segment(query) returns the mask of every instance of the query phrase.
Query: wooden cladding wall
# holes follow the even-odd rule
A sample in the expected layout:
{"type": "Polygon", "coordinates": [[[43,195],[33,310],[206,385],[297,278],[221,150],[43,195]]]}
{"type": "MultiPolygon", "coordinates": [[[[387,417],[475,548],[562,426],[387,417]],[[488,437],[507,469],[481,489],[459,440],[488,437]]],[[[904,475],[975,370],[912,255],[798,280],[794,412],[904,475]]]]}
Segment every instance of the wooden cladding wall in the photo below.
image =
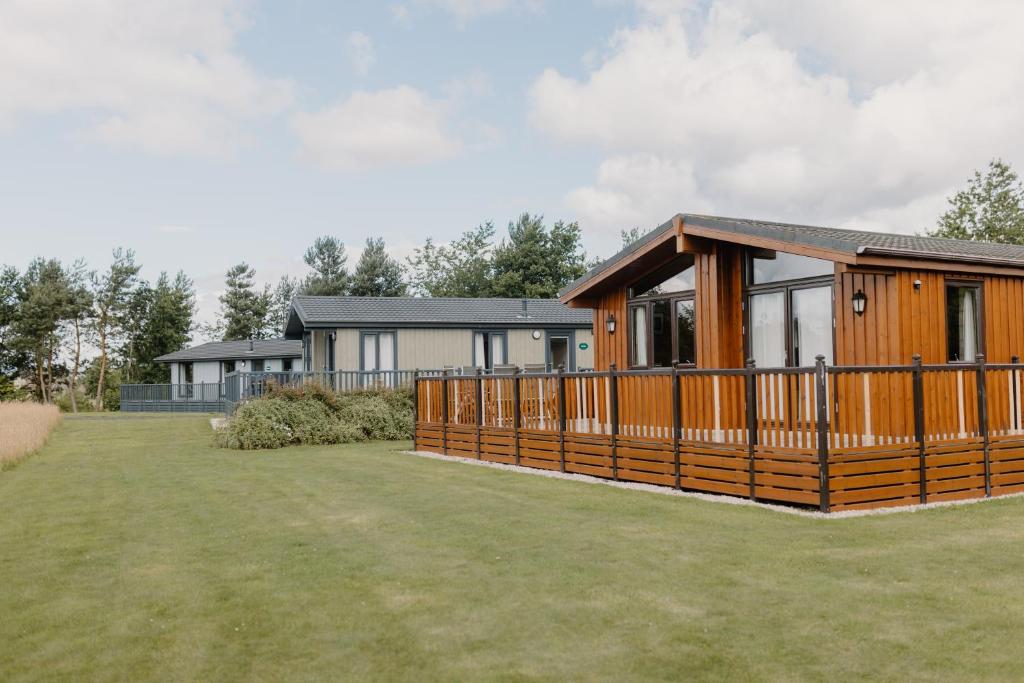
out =
{"type": "Polygon", "coordinates": [[[742,252],[739,246],[721,242],[713,243],[710,254],[695,254],[696,285],[697,366],[703,368],[736,368],[743,367],[742,252]]]}
{"type": "Polygon", "coordinates": [[[627,291],[624,286],[609,291],[597,299],[593,312],[594,354],[594,369],[601,371],[609,369],[610,364],[615,363],[620,370],[628,367],[628,350],[627,291]],[[616,331],[612,334],[608,334],[606,322],[609,315],[614,315],[616,322],[616,331]]]}
{"type": "Polygon", "coordinates": [[[1024,279],[997,276],[969,277],[935,271],[902,270],[889,273],[842,272],[837,276],[835,333],[836,365],[881,365],[910,363],[914,354],[920,354],[925,364],[946,363],[946,317],[945,288],[947,280],[977,280],[983,283],[984,352],[990,363],[1009,363],[1013,356],[1024,356],[1024,279]],[[851,298],[858,289],[866,294],[868,303],[863,317],[852,312],[851,298]],[[914,288],[915,281],[921,281],[921,288],[914,288]]]}

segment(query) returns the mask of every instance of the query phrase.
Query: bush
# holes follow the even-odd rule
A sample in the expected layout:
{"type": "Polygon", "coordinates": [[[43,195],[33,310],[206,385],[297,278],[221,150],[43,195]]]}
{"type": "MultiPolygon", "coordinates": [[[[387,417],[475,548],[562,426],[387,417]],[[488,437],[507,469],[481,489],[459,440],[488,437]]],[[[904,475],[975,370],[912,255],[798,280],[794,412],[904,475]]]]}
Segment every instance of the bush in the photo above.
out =
{"type": "Polygon", "coordinates": [[[377,389],[336,394],[314,385],[298,387],[269,387],[264,397],[242,404],[226,427],[217,434],[218,442],[224,447],[248,450],[278,448],[296,444],[319,445],[375,440],[398,440],[411,438],[414,426],[412,397],[410,391],[377,389]]]}

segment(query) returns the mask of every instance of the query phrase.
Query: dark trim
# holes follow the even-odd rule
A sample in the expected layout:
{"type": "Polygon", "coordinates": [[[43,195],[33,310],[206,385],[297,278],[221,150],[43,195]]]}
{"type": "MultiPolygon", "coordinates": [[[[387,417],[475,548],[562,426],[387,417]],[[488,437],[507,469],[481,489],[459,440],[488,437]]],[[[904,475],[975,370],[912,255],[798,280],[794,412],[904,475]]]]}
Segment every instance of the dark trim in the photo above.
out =
{"type": "Polygon", "coordinates": [[[436,322],[424,321],[420,322],[380,321],[354,321],[320,322],[304,324],[305,330],[320,329],[361,329],[380,326],[386,326],[390,329],[453,329],[480,330],[531,329],[550,327],[570,327],[574,329],[592,329],[593,325],[592,319],[588,319],[587,323],[561,322],[532,318],[511,321],[489,323],[475,321],[449,322],[436,322]]]}
{"type": "Polygon", "coordinates": [[[976,318],[976,328],[975,332],[977,345],[976,354],[986,354],[984,306],[985,302],[984,279],[968,279],[953,277],[944,277],[943,282],[943,313],[945,325],[943,331],[946,363],[955,365],[976,363],[976,359],[958,360],[951,360],[949,347],[948,288],[952,286],[957,287],[973,288],[977,291],[976,318]]]}
{"type": "Polygon", "coordinates": [[[470,336],[471,350],[471,359],[473,367],[483,367],[486,369],[491,369],[497,364],[504,364],[508,363],[508,337],[507,330],[497,330],[485,328],[472,329],[470,336]],[[475,341],[477,333],[488,335],[487,353],[491,358],[485,359],[485,363],[481,366],[476,356],[476,346],[475,341]],[[503,337],[503,357],[500,362],[495,362],[493,356],[493,345],[489,339],[496,336],[503,337]]]}
{"type": "Polygon", "coordinates": [[[545,364],[553,371],[557,369],[554,366],[551,351],[551,339],[563,337],[567,339],[567,357],[568,364],[565,370],[571,372],[575,372],[577,365],[576,361],[575,334],[575,329],[563,329],[549,328],[544,330],[545,358],[545,364]]]}
{"type": "Polygon", "coordinates": [[[676,311],[678,303],[686,301],[693,302],[696,316],[696,290],[684,290],[686,291],[627,299],[626,306],[627,312],[626,321],[628,369],[640,369],[656,367],[673,367],[680,365],[687,367],[695,367],[699,339],[695,319],[694,340],[694,362],[685,364],[679,357],[678,329],[676,311]],[[653,338],[653,303],[666,300],[669,305],[669,319],[672,356],[668,366],[653,366],[654,345],[653,338]],[[632,333],[632,317],[631,309],[636,307],[645,307],[646,326],[647,364],[641,365],[636,364],[634,337],[632,333]]]}

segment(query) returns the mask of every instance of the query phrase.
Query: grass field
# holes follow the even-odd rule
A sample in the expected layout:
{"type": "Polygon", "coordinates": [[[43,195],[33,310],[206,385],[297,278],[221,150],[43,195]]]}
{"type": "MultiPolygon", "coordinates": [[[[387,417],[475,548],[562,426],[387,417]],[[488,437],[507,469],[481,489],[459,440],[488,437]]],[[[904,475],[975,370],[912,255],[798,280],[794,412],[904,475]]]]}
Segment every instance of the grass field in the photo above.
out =
{"type": "Polygon", "coordinates": [[[809,519],[769,511],[556,480],[395,454],[404,444],[295,448],[263,453],[215,450],[203,416],[66,419],[41,452],[0,475],[0,680],[470,680],[491,680],[882,679],[1010,680],[1024,677],[1024,500],[1004,499],[963,507],[842,520],[809,519]]]}

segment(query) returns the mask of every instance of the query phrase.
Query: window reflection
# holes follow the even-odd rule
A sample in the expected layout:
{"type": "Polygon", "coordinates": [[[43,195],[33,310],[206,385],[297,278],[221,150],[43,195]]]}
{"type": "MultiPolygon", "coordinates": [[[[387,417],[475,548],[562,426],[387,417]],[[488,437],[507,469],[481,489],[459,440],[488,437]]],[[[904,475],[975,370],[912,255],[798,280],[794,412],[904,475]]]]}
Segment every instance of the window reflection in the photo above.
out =
{"type": "Polygon", "coordinates": [[[695,300],[681,300],[676,302],[677,358],[679,363],[695,364],[696,360],[695,347],[695,300]]]}
{"type": "Polygon", "coordinates": [[[777,252],[775,258],[770,259],[756,257],[752,258],[751,277],[751,284],[759,284],[830,275],[834,274],[834,264],[830,261],[781,252],[777,252]]]}

